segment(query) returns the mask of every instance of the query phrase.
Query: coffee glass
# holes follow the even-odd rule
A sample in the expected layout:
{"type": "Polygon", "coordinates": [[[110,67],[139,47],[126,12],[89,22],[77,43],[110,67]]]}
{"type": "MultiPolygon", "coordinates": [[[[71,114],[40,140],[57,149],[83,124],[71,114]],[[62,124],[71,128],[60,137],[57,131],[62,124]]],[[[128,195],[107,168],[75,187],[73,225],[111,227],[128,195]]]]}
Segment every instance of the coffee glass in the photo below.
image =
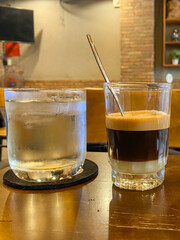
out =
{"type": "Polygon", "coordinates": [[[155,188],[164,182],[165,166],[167,162],[168,152],[168,131],[170,123],[171,91],[171,85],[166,83],[105,83],[104,86],[106,114],[106,122],[109,160],[112,170],[112,179],[114,184],[119,188],[133,190],[139,190],[141,191],[155,188]],[[124,116],[121,114],[112,92],[113,91],[115,93],[124,113],[124,116]]]}
{"type": "Polygon", "coordinates": [[[14,173],[21,179],[28,181],[41,182],[47,182],[70,178],[82,171],[82,167],[85,160],[86,152],[86,90],[81,89],[59,89],[55,90],[51,89],[5,89],[5,102],[6,116],[7,138],[9,164],[14,173]]]}

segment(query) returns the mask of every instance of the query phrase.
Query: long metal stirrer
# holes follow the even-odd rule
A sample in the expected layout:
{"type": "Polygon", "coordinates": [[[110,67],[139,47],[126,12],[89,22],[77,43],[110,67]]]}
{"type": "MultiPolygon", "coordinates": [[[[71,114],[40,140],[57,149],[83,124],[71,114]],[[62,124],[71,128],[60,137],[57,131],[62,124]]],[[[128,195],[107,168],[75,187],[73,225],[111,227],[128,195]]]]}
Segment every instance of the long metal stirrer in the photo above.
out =
{"type": "MultiPolygon", "coordinates": [[[[110,82],[104,68],[100,58],[97,51],[94,43],[90,35],[88,34],[86,35],[90,45],[95,58],[101,72],[105,81],[108,83],[110,83],[110,82]]],[[[117,104],[119,109],[122,116],[124,116],[124,113],[118,99],[116,94],[110,85],[108,85],[108,87],[111,92],[112,93],[115,100],[117,104]]]]}

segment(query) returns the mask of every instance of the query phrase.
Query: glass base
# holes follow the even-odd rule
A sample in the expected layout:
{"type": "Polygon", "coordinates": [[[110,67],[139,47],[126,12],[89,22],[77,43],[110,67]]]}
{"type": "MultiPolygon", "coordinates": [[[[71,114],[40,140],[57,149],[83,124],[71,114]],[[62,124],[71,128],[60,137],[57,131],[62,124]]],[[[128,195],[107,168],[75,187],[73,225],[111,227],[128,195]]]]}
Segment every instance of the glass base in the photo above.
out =
{"type": "Polygon", "coordinates": [[[26,181],[33,182],[51,182],[60,180],[65,179],[70,179],[74,176],[83,172],[83,170],[82,165],[79,166],[75,165],[77,166],[73,166],[63,169],[53,169],[47,170],[49,169],[43,170],[22,170],[12,169],[15,175],[19,178],[26,181]]]}
{"type": "Polygon", "coordinates": [[[112,178],[114,185],[122,189],[132,190],[143,191],[152,189],[157,187],[162,184],[164,180],[165,171],[164,167],[163,169],[157,172],[155,172],[147,174],[132,174],[120,173],[112,169],[112,178]]]}

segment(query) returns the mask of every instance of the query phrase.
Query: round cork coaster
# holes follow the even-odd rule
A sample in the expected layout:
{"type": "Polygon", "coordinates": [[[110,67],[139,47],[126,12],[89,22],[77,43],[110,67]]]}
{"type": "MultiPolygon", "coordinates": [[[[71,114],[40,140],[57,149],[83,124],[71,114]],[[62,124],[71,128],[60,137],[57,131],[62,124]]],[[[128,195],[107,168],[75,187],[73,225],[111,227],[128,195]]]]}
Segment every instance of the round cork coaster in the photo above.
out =
{"type": "Polygon", "coordinates": [[[97,164],[87,159],[86,159],[84,164],[83,167],[83,172],[72,177],[72,179],[65,179],[52,182],[38,183],[40,182],[28,182],[20,179],[16,176],[12,170],[8,170],[4,175],[3,178],[4,185],[5,184],[10,187],[17,188],[15,189],[30,190],[44,190],[57,189],[64,188],[80,184],[88,181],[94,178],[98,175],[98,168],[97,164]]]}

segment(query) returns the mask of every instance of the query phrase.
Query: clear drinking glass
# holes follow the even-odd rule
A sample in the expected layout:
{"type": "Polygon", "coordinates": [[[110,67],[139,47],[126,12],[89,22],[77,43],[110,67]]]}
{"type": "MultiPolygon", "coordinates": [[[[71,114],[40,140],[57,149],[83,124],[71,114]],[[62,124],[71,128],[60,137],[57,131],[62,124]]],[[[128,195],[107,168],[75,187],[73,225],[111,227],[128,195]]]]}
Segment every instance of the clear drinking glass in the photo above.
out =
{"type": "Polygon", "coordinates": [[[170,123],[171,90],[171,85],[164,83],[111,83],[109,84],[105,83],[104,87],[105,95],[106,117],[109,162],[112,169],[112,179],[114,184],[118,187],[123,189],[138,190],[146,190],[154,188],[160,185],[164,181],[165,167],[168,155],[168,131],[170,123]],[[124,116],[122,116],[115,100],[112,94],[113,89],[124,112],[124,116]]]}
{"type": "Polygon", "coordinates": [[[77,89],[62,89],[56,90],[34,89],[5,89],[5,102],[7,126],[8,157],[10,166],[14,173],[21,179],[29,181],[41,182],[54,181],[66,178],[70,178],[74,175],[82,171],[82,167],[85,160],[86,150],[86,91],[77,89]]]}

